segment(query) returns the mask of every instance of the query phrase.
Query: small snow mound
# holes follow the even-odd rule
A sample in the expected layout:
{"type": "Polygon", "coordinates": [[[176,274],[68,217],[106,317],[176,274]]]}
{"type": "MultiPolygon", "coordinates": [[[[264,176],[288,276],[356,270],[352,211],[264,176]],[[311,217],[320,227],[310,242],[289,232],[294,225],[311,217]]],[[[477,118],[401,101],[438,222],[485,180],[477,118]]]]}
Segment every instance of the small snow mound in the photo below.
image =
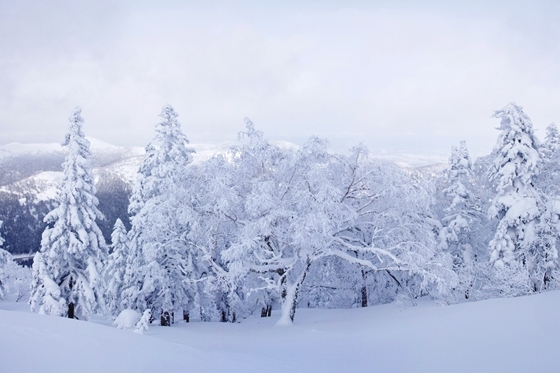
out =
{"type": "Polygon", "coordinates": [[[289,317],[282,317],[276,322],[275,326],[292,326],[293,324],[289,317]]]}
{"type": "Polygon", "coordinates": [[[113,323],[113,325],[120,329],[130,329],[134,328],[141,317],[140,313],[134,310],[130,309],[122,310],[113,323]]]}

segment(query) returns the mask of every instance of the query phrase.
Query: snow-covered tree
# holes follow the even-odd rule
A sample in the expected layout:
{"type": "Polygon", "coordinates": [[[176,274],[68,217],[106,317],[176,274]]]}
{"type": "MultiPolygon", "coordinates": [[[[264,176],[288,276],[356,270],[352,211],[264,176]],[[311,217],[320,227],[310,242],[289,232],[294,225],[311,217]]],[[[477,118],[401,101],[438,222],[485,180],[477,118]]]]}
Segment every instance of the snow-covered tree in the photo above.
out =
{"type": "Polygon", "coordinates": [[[541,252],[536,253],[538,260],[535,261],[537,267],[536,272],[536,277],[542,277],[542,282],[538,281],[543,287],[558,286],[558,280],[560,280],[559,266],[557,256],[557,249],[560,243],[560,134],[555,124],[553,122],[547,127],[545,140],[540,149],[541,157],[540,172],[536,179],[536,185],[542,196],[545,201],[545,210],[537,227],[537,239],[538,245],[542,248],[541,252]]]}
{"type": "Polygon", "coordinates": [[[134,188],[129,209],[132,227],[129,233],[131,254],[128,261],[125,276],[125,288],[122,294],[122,307],[143,310],[150,308],[154,315],[167,313],[171,315],[176,311],[187,309],[192,296],[189,290],[188,275],[190,266],[189,247],[186,237],[191,223],[191,202],[187,190],[187,167],[192,161],[193,149],[187,147],[188,140],[181,130],[181,126],[177,119],[178,115],[172,107],[167,104],[160,114],[161,120],[156,126],[156,134],[154,140],[148,145],[146,156],[139,170],[136,184],[134,188]]]}
{"type": "Polygon", "coordinates": [[[144,334],[149,330],[149,326],[152,315],[150,309],[146,309],[143,313],[140,319],[136,325],[134,331],[136,333],[140,334],[144,334]]]}
{"type": "Polygon", "coordinates": [[[555,123],[551,123],[546,129],[546,133],[545,140],[541,145],[540,149],[542,158],[544,162],[548,161],[557,156],[560,149],[560,134],[557,127],[555,123]]]}
{"type": "Polygon", "coordinates": [[[468,298],[473,282],[475,262],[480,255],[481,244],[480,233],[483,217],[480,198],[475,191],[475,178],[472,164],[465,141],[461,141],[459,148],[453,147],[448,168],[445,173],[445,187],[442,191],[446,204],[443,211],[444,215],[442,219],[443,226],[439,234],[443,249],[449,251],[453,258],[454,269],[459,275],[461,289],[468,298]]]}
{"type": "Polygon", "coordinates": [[[58,206],[45,217],[45,221],[48,225],[43,234],[40,252],[34,257],[32,290],[30,301],[31,309],[43,313],[62,316],[86,318],[90,315],[103,310],[103,285],[101,273],[107,254],[107,249],[101,232],[96,223],[96,219],[103,219],[102,215],[97,208],[98,203],[90,159],[90,144],[82,132],[83,121],[80,108],[75,108],[70,117],[69,131],[63,144],[69,150],[63,165],[64,175],[57,196],[58,206]]]}
{"type": "Polygon", "coordinates": [[[196,295],[196,299],[193,305],[199,309],[201,320],[219,320],[232,322],[248,313],[251,306],[245,302],[240,302],[243,296],[241,282],[245,282],[248,278],[233,277],[228,270],[226,262],[222,260],[221,252],[226,249],[233,239],[236,232],[245,219],[242,206],[243,186],[245,181],[242,176],[242,172],[228,159],[231,153],[224,155],[219,154],[193,167],[190,179],[192,195],[194,200],[193,207],[195,214],[188,237],[194,250],[191,251],[192,265],[191,281],[196,295]]]}
{"type": "Polygon", "coordinates": [[[300,293],[315,264],[333,258],[344,261],[348,271],[353,265],[359,274],[361,268],[373,273],[371,279],[378,280],[382,277],[400,286],[409,288],[418,295],[423,293],[444,294],[446,286],[453,286],[455,279],[449,263],[437,252],[429,214],[429,198],[423,189],[415,185],[396,167],[367,163],[364,148],[357,148],[349,158],[330,152],[325,141],[313,137],[297,152],[283,151],[262,139],[262,135],[248,124],[249,144],[241,148],[240,153],[232,159],[250,165],[245,173],[239,173],[245,180],[246,189],[237,193],[244,197],[243,216],[237,236],[230,246],[221,253],[230,271],[245,276],[247,272],[259,273],[260,289],[271,289],[280,294],[282,305],[281,324],[293,321],[300,293]]]}
{"type": "MultiPolygon", "coordinates": [[[[4,241],[0,233],[0,300],[8,299],[12,301],[18,301],[26,296],[29,296],[29,285],[31,281],[31,274],[30,270],[17,264],[10,253],[2,248],[4,241]]],[[[0,220],[0,229],[4,223],[0,220]]]]}
{"type": "Polygon", "coordinates": [[[494,150],[495,157],[490,176],[497,182],[496,195],[489,210],[489,217],[499,219],[497,230],[489,246],[491,254],[490,261],[495,267],[497,280],[503,283],[504,293],[512,295],[542,289],[547,274],[542,273],[543,268],[550,268],[556,265],[557,252],[555,245],[543,245],[540,237],[546,229],[539,228],[544,210],[543,200],[535,187],[534,180],[538,172],[540,157],[538,150],[538,142],[534,135],[531,121],[519,105],[511,103],[495,113],[494,117],[502,119],[498,128],[501,132],[494,150]]]}
{"type": "Polygon", "coordinates": [[[117,219],[111,237],[112,242],[110,248],[112,252],[109,256],[104,271],[104,276],[106,284],[105,296],[107,311],[113,314],[118,314],[120,308],[121,294],[124,283],[124,275],[126,268],[126,262],[130,255],[129,245],[126,228],[120,219],[117,219]]]}
{"type": "Polygon", "coordinates": [[[338,229],[333,235],[335,239],[331,245],[332,254],[360,267],[361,279],[360,293],[362,306],[392,301],[397,297],[415,298],[427,294],[446,302],[454,301],[450,290],[456,285],[456,277],[452,270],[450,256],[436,247],[435,232],[438,223],[430,208],[433,203],[429,187],[419,180],[415,180],[398,167],[386,162],[368,160],[365,149],[356,148],[351,156],[341,161],[333,173],[340,195],[341,211],[348,211],[337,218],[338,229]]]}
{"type": "Polygon", "coordinates": [[[449,202],[449,206],[445,210],[446,214],[443,219],[444,226],[440,233],[440,237],[443,243],[453,256],[455,266],[461,266],[465,263],[470,263],[473,258],[472,248],[469,237],[470,225],[473,215],[478,214],[476,200],[472,193],[468,188],[473,179],[472,170],[472,163],[466,146],[466,142],[462,141],[459,148],[452,147],[452,151],[449,161],[449,167],[446,173],[447,183],[447,187],[443,190],[443,194],[449,202]]]}
{"type": "MultiPolygon", "coordinates": [[[[2,248],[4,241],[0,231],[0,300],[4,298],[5,294],[5,290],[7,278],[6,273],[6,268],[10,259],[11,261],[10,254],[2,248]]],[[[0,229],[2,226],[4,222],[0,221],[0,229]]]]}
{"type": "Polygon", "coordinates": [[[540,168],[540,172],[536,179],[536,184],[539,189],[540,190],[549,197],[555,197],[560,196],[560,135],[555,124],[551,123],[546,129],[546,135],[545,140],[540,147],[541,161],[540,168]]]}

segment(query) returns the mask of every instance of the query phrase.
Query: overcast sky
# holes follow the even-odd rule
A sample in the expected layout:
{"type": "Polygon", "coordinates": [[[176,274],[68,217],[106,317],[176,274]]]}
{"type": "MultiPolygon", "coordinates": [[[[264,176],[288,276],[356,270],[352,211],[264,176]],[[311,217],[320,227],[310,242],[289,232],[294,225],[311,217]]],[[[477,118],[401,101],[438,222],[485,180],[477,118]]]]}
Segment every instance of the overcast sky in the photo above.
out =
{"type": "Polygon", "coordinates": [[[373,153],[447,154],[451,146],[464,139],[474,155],[489,153],[496,140],[499,122],[490,115],[512,100],[521,105],[532,119],[538,136],[544,139],[544,128],[553,121],[560,125],[560,1],[254,1],[122,1],[53,1],[1,0],[0,5],[0,145],[12,142],[58,142],[63,139],[72,107],[82,106],[86,135],[119,145],[144,145],[150,141],[161,107],[168,102],[176,108],[186,136],[194,143],[234,141],[243,126],[243,117],[251,118],[270,140],[287,140],[301,145],[311,134],[327,138],[338,151],[363,141],[373,153]]]}

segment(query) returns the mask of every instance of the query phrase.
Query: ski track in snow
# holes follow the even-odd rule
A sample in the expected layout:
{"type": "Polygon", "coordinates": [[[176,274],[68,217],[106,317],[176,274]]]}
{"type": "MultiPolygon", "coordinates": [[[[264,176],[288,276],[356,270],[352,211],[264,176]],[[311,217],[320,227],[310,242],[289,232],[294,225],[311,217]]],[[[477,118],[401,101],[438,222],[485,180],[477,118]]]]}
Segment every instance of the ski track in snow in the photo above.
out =
{"type": "Polygon", "coordinates": [[[178,323],[170,327],[151,326],[146,336],[109,326],[112,321],[98,316],[91,322],[76,321],[58,317],[37,315],[29,312],[25,303],[0,303],[0,372],[6,372],[264,372],[553,372],[558,370],[560,338],[560,291],[551,291],[542,294],[517,298],[497,299],[441,307],[428,300],[421,300],[415,308],[392,304],[360,309],[340,310],[298,309],[294,326],[274,327],[279,314],[276,310],[271,318],[251,317],[238,324],[212,323],[178,323]]]}

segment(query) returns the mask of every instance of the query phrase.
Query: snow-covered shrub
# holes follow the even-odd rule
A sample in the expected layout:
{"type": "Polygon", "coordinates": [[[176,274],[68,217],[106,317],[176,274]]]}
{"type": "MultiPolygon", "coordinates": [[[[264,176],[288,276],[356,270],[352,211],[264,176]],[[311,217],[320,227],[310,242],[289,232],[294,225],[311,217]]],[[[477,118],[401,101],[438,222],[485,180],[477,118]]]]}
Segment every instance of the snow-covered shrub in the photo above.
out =
{"type": "Polygon", "coordinates": [[[130,329],[134,328],[141,318],[142,315],[138,312],[134,310],[130,309],[123,309],[118,315],[114,321],[112,325],[120,329],[130,329]]]}
{"type": "MultiPolygon", "coordinates": [[[[10,253],[1,248],[4,241],[0,234],[0,300],[18,301],[29,297],[29,285],[31,282],[31,271],[27,268],[18,265],[13,259],[10,253]]],[[[0,221],[0,227],[2,227],[2,221],[0,221]]]]}
{"type": "Polygon", "coordinates": [[[146,309],[143,313],[141,317],[135,326],[134,332],[140,334],[145,334],[149,329],[150,320],[152,315],[150,309],[146,309]]]}

